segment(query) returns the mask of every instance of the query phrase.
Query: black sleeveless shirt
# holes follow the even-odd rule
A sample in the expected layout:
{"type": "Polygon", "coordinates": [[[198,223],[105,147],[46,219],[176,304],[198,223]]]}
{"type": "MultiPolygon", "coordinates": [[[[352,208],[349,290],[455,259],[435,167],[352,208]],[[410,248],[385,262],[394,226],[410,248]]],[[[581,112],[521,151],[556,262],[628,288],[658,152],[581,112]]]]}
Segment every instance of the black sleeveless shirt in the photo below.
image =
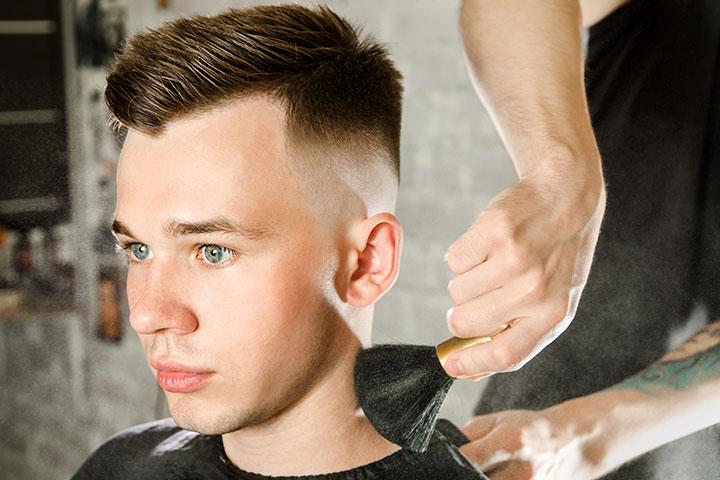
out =
{"type": "MultiPolygon", "coordinates": [[[[477,407],[477,414],[517,408],[542,408],[607,388],[651,365],[672,348],[671,336],[685,325],[693,309],[700,304],[711,321],[720,319],[720,0],[631,0],[589,29],[585,76],[590,115],[602,158],[607,191],[607,207],[588,281],[579,303],[576,317],[567,331],[519,371],[492,377],[477,407]]],[[[692,468],[698,472],[682,478],[718,479],[720,444],[716,434],[704,432],[701,444],[708,446],[710,454],[691,460],[680,454],[685,474],[692,468]]],[[[651,479],[658,468],[618,474],[613,478],[651,479]]],[[[680,478],[671,474],[659,478],[680,478]]]]}

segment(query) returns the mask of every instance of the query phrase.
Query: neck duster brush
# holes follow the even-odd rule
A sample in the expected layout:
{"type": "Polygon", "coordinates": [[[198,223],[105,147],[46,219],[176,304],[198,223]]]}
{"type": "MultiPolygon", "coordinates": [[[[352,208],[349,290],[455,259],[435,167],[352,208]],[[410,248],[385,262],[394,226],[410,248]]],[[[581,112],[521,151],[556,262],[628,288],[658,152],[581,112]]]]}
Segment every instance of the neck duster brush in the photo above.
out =
{"type": "Polygon", "coordinates": [[[439,411],[448,391],[455,379],[447,374],[443,367],[452,353],[475,345],[492,341],[492,336],[471,338],[452,338],[435,347],[415,345],[380,345],[360,350],[357,355],[354,373],[355,390],[358,401],[366,416],[382,436],[394,443],[411,451],[422,452],[426,450],[434,431],[439,411]]]}

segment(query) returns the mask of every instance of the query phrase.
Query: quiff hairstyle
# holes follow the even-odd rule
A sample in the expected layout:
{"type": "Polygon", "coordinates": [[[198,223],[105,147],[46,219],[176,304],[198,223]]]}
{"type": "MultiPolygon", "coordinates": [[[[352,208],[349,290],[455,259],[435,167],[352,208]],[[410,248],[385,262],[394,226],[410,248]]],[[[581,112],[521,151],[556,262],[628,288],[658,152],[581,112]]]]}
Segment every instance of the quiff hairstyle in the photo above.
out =
{"type": "Polygon", "coordinates": [[[168,122],[190,114],[206,112],[229,101],[254,94],[267,95],[280,101],[284,107],[289,138],[324,145],[330,144],[351,148],[368,148],[386,159],[399,183],[399,151],[401,115],[402,77],[388,56],[386,48],[370,37],[361,38],[358,30],[324,5],[312,9],[297,5],[279,5],[229,10],[214,16],[194,16],[175,20],[131,37],[117,55],[107,78],[106,102],[111,114],[111,123],[117,131],[131,128],[149,135],[160,135],[168,122]]]}

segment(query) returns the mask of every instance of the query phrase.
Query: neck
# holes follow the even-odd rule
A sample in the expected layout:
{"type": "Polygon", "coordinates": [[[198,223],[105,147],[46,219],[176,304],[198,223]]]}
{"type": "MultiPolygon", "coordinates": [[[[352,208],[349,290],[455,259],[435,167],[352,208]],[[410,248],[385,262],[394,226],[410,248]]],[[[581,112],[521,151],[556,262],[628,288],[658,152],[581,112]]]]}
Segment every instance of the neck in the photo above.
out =
{"type": "Polygon", "coordinates": [[[384,439],[375,429],[359,408],[355,394],[353,373],[356,353],[360,347],[356,337],[349,336],[340,348],[341,354],[333,360],[334,366],[303,398],[279,414],[265,422],[223,435],[222,439],[226,455],[240,469],[265,475],[286,476],[296,476],[329,473],[347,470],[374,462],[398,450],[398,446],[384,439]]]}

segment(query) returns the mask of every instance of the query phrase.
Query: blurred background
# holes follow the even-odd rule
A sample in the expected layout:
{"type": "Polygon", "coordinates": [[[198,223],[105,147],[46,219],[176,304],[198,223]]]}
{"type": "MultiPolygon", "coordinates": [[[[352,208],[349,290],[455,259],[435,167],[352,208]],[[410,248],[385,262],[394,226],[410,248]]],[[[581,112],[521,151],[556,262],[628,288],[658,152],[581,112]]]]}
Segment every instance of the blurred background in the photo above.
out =
{"type": "MultiPolygon", "coordinates": [[[[0,9],[0,226],[0,477],[4,479],[68,479],[89,453],[121,428],[167,416],[163,395],[155,383],[135,335],[128,325],[122,262],[114,251],[110,225],[114,208],[115,170],[120,145],[107,128],[103,92],[108,65],[122,38],[181,15],[214,13],[227,8],[277,2],[174,0],[25,0],[1,2],[0,9]]],[[[465,231],[493,196],[516,180],[514,170],[489,118],[474,93],[466,73],[457,25],[459,0],[330,0],[326,4],[387,44],[405,79],[400,192],[396,214],[404,226],[405,237],[400,276],[394,287],[376,306],[374,341],[436,344],[448,337],[445,312],[452,304],[446,285],[452,276],[442,259],[447,247],[465,231]]],[[[466,422],[485,383],[456,382],[440,414],[460,425],[466,422]]]]}

